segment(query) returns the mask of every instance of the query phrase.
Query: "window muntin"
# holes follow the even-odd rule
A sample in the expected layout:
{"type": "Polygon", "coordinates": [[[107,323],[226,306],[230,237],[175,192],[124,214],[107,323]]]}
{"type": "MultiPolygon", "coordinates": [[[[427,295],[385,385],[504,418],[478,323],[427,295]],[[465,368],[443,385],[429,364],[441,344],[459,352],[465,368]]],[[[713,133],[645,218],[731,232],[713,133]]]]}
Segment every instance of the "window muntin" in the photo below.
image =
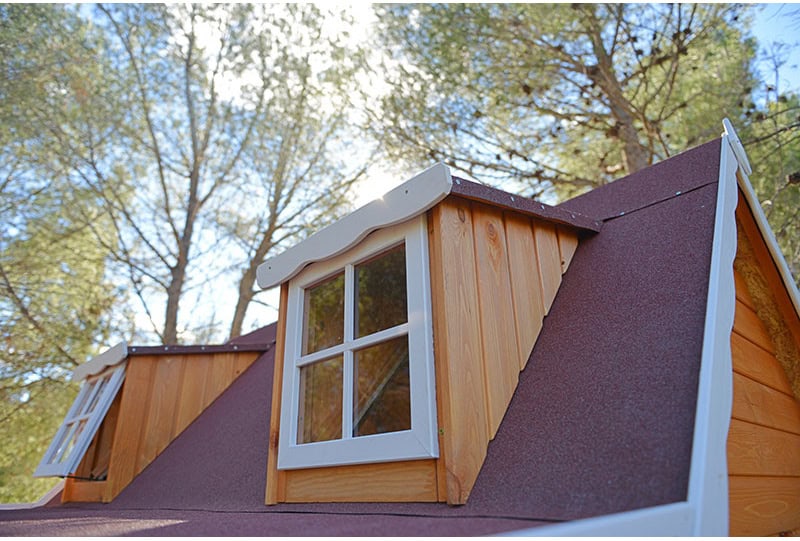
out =
{"type": "Polygon", "coordinates": [[[123,381],[125,372],[125,362],[98,375],[87,378],[83,383],[79,393],[36,470],[34,476],[38,477],[55,476],[65,477],[73,473],[80,462],[118,391],[123,381]]]}
{"type": "Polygon", "coordinates": [[[328,261],[315,263],[290,281],[287,323],[278,465],[280,469],[432,457],[438,456],[435,428],[435,395],[433,383],[432,331],[425,217],[421,216],[408,222],[373,233],[358,246],[328,261]],[[316,366],[342,358],[341,378],[326,387],[322,380],[339,371],[316,366]],[[329,419],[340,413],[337,427],[324,427],[323,417],[329,419]],[[323,404],[339,397],[341,392],[341,404],[323,404]],[[318,333],[323,317],[326,331],[318,333]],[[340,322],[329,321],[338,315],[340,322]]]}

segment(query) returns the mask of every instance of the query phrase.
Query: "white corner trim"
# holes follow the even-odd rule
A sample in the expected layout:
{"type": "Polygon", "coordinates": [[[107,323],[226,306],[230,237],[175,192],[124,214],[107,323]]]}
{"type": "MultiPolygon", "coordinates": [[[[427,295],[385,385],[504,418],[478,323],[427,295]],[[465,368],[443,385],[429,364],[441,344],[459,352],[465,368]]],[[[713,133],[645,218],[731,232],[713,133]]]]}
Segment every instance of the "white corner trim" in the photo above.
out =
{"type": "Polygon", "coordinates": [[[732,124],[728,118],[724,118],[723,123],[724,131],[723,136],[726,136],[739,164],[746,175],[752,174],[752,169],[742,143],[732,124]]]}
{"type": "Polygon", "coordinates": [[[0,511],[9,510],[17,510],[32,509],[44,506],[48,503],[62,491],[64,487],[65,482],[62,478],[59,482],[44,495],[40,499],[35,502],[14,503],[6,504],[0,504],[0,511]]]}
{"type": "Polygon", "coordinates": [[[721,143],[719,177],[703,343],[698,388],[697,402],[688,495],[688,500],[696,514],[694,536],[727,536],[729,526],[728,503],[728,479],[726,446],[733,399],[732,364],[730,342],[735,310],[735,290],[733,263],[737,248],[736,219],[735,214],[738,198],[736,172],[740,164],[733,145],[727,136],[723,136],[721,143]]]}
{"type": "Polygon", "coordinates": [[[276,256],[267,260],[257,268],[257,282],[260,287],[266,289],[276,286],[292,278],[309,263],[328,259],[341,253],[353,246],[374,230],[402,222],[428,210],[450,193],[452,186],[452,179],[450,169],[442,163],[438,163],[390,191],[380,198],[374,200],[276,256]]]}
{"type": "Polygon", "coordinates": [[[655,536],[674,537],[691,535],[693,531],[694,511],[687,502],[678,502],[664,505],[560,523],[497,534],[503,537],[581,537],[585,536],[602,537],[655,536]]]}
{"type": "Polygon", "coordinates": [[[128,354],[127,347],[127,343],[123,341],[119,343],[87,362],[77,367],[73,372],[72,376],[74,381],[80,381],[89,376],[98,374],[107,368],[115,365],[126,359],[128,354]]]}

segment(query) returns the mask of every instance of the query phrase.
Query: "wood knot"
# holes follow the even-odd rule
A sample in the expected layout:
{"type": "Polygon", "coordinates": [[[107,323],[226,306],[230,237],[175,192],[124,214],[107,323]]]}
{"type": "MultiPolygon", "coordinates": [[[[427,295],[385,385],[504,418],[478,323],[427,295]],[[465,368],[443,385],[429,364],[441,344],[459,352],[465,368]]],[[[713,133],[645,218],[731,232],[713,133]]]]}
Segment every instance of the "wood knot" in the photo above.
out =
{"type": "Polygon", "coordinates": [[[465,212],[463,208],[458,208],[458,210],[457,211],[459,220],[463,223],[466,221],[466,217],[465,212]]]}

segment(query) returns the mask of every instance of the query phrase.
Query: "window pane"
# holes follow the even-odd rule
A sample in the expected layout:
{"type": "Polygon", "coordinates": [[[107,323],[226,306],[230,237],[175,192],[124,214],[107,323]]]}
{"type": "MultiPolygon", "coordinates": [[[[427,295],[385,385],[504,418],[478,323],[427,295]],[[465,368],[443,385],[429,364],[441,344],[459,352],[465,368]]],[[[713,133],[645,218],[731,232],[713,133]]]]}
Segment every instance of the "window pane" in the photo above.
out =
{"type": "Polygon", "coordinates": [[[344,274],[341,273],[327,281],[305,291],[305,302],[303,354],[311,353],[343,342],[344,314],[344,274]]]}
{"type": "Polygon", "coordinates": [[[353,436],[359,436],[411,429],[410,413],[409,356],[407,335],[356,352],[354,356],[354,379],[353,436]]]}
{"type": "Polygon", "coordinates": [[[307,443],[337,439],[341,439],[342,415],[342,406],[343,358],[340,356],[301,367],[300,372],[300,382],[298,428],[297,443],[307,443]]]}
{"type": "Polygon", "coordinates": [[[358,265],[355,269],[356,289],[356,337],[361,337],[407,322],[406,269],[404,244],[369,261],[358,265]]]}

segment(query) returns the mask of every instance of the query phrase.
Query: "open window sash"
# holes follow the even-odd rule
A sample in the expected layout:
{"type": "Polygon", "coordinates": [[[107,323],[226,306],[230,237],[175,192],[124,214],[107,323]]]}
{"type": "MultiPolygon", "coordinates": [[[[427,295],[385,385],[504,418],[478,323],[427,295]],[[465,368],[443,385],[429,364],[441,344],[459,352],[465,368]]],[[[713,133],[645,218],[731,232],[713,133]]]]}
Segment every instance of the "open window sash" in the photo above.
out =
{"type": "Polygon", "coordinates": [[[126,363],[123,362],[96,375],[88,377],[83,383],[79,393],[34,473],[34,477],[66,477],[74,473],[81,461],[124,380],[126,363]]]}

